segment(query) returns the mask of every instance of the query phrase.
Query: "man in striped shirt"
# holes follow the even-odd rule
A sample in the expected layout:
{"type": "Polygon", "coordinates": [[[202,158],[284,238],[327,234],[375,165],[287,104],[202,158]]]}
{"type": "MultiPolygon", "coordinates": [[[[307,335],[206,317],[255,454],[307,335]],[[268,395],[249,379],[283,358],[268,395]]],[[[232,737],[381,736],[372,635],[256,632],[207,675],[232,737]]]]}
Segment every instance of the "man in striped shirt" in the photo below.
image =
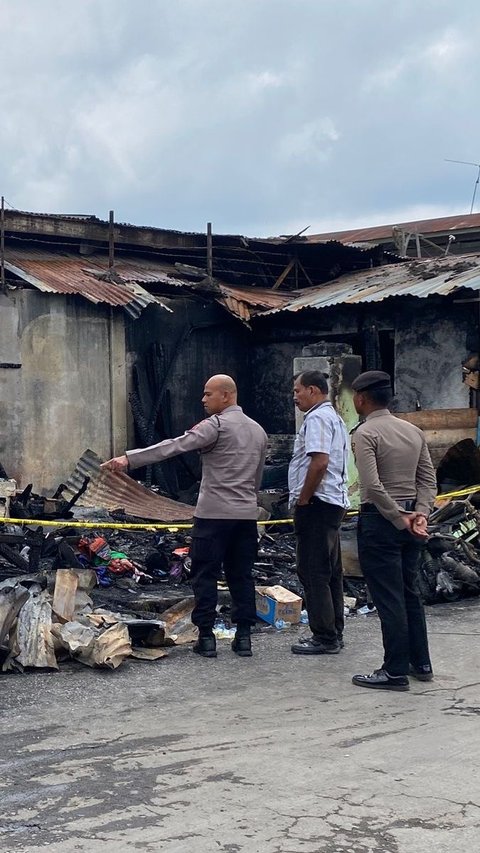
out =
{"type": "Polygon", "coordinates": [[[297,541],[297,572],[304,588],[306,605],[312,637],[301,639],[292,645],[292,652],[296,654],[337,654],[343,646],[344,611],[343,594],[343,577],[339,536],[339,529],[349,503],[347,493],[348,434],[344,423],[328,400],[328,386],[325,376],[319,371],[304,371],[294,379],[294,402],[298,409],[306,414],[296,439],[289,469],[290,508],[294,510],[294,522],[297,541]]]}

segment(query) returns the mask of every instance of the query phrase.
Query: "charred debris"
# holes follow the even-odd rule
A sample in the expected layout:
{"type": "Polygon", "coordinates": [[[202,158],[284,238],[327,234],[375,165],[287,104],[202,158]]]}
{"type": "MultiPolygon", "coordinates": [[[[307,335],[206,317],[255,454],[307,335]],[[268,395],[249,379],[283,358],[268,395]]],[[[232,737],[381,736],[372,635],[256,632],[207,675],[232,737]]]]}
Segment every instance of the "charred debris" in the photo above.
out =
{"type": "MultiPolygon", "coordinates": [[[[84,665],[117,668],[127,657],[155,661],[167,654],[169,646],[191,642],[196,636],[189,620],[193,603],[190,582],[190,531],[187,525],[194,508],[167,499],[138,484],[144,515],[127,514],[124,508],[97,508],[88,505],[89,495],[98,493],[99,466],[88,457],[92,477],[74,478],[59,487],[52,498],[34,494],[30,486],[18,494],[11,479],[0,478],[0,627],[0,664],[4,672],[38,668],[57,669],[64,660],[75,660],[84,665]],[[161,529],[150,520],[160,506],[167,517],[161,529]],[[153,500],[154,508],[150,514],[143,491],[153,500]],[[174,505],[182,522],[173,518],[174,505]]],[[[455,499],[441,499],[430,519],[428,540],[423,547],[419,586],[425,603],[435,604],[480,594],[480,499],[472,486],[472,492],[455,499]]],[[[254,579],[259,587],[279,585],[301,596],[302,592],[295,570],[295,542],[292,527],[288,522],[285,495],[282,489],[269,488],[262,493],[265,523],[259,526],[259,547],[254,579]],[[287,522],[277,526],[268,522],[281,519],[287,522]]],[[[356,518],[353,513],[342,527],[345,571],[344,586],[348,615],[370,612],[368,590],[360,573],[355,546],[356,518]]],[[[231,636],[230,603],[226,585],[219,581],[219,636],[231,636]]],[[[271,456],[282,469],[287,448],[277,441],[272,447],[271,456]]],[[[276,630],[259,621],[257,630],[276,630]]],[[[452,453],[446,470],[451,472],[452,453]]]]}

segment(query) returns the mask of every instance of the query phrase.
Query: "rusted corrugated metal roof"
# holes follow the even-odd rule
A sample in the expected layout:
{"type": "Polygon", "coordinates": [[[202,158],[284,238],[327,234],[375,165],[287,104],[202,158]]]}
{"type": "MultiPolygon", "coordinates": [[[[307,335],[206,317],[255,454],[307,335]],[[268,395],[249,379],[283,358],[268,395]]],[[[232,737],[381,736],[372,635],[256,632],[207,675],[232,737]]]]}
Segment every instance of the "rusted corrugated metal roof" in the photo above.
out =
{"type": "Polygon", "coordinates": [[[344,244],[374,242],[378,240],[385,240],[393,238],[394,229],[399,229],[412,233],[418,233],[424,235],[446,233],[471,229],[480,229],[480,213],[467,215],[444,217],[363,228],[323,233],[307,236],[305,242],[312,243],[327,242],[333,240],[344,244]]]}
{"type": "Polygon", "coordinates": [[[156,269],[157,265],[147,265],[142,261],[133,263],[119,262],[111,272],[108,267],[108,261],[105,256],[89,257],[32,249],[6,249],[5,268],[26,282],[42,291],[47,292],[81,295],[94,303],[105,303],[110,305],[123,307],[134,316],[138,316],[143,308],[150,303],[164,304],[142,287],[141,283],[158,281],[168,277],[164,268],[156,269]]]}
{"type": "Polygon", "coordinates": [[[233,314],[248,324],[252,314],[257,313],[266,309],[280,308],[287,304],[291,299],[291,294],[279,293],[278,291],[256,288],[242,288],[221,284],[220,289],[223,297],[217,300],[222,304],[233,314]]]}
{"type": "Polygon", "coordinates": [[[284,311],[296,312],[305,308],[325,308],[342,304],[352,304],[383,301],[388,298],[402,296],[412,296],[424,298],[434,294],[447,295],[461,288],[480,290],[480,254],[450,257],[434,260],[419,260],[376,268],[369,271],[346,275],[330,283],[292,294],[287,304],[262,313],[263,316],[284,311]]]}
{"type": "MultiPolygon", "coordinates": [[[[104,302],[113,306],[122,306],[136,317],[148,303],[157,302],[169,311],[159,298],[149,293],[144,286],[157,285],[167,288],[195,290],[199,284],[182,278],[173,266],[150,259],[122,254],[115,262],[113,270],[109,270],[107,255],[82,256],[38,249],[9,248],[6,253],[5,267],[24,281],[45,292],[79,294],[95,303],[104,302]]],[[[289,297],[267,289],[234,287],[217,282],[221,296],[216,298],[228,311],[247,323],[253,311],[282,306],[289,297]]]]}
{"type": "Polygon", "coordinates": [[[194,507],[157,495],[138,483],[126,474],[108,471],[100,468],[101,459],[92,451],[88,449],[81,457],[66,484],[63,496],[72,497],[80,489],[86,477],[91,478],[87,489],[77,502],[79,506],[102,507],[110,511],[122,509],[129,515],[164,522],[175,522],[188,521],[193,518],[194,507]]]}

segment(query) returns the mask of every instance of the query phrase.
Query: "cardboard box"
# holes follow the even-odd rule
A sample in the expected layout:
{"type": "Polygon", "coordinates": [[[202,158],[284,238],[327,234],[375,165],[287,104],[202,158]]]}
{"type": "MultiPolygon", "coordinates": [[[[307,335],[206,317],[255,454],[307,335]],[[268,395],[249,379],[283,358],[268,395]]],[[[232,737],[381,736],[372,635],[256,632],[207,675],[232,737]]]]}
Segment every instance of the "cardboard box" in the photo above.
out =
{"type": "Polygon", "coordinates": [[[256,612],[258,617],[264,621],[273,625],[276,621],[281,620],[293,624],[299,624],[302,607],[302,598],[279,585],[265,587],[256,587],[256,612]]]}

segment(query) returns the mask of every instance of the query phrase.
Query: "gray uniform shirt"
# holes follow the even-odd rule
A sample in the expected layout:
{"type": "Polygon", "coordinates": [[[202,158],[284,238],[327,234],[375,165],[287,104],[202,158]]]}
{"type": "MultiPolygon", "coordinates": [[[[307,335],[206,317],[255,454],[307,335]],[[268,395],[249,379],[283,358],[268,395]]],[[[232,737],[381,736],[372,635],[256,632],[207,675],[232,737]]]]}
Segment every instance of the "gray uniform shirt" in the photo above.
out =
{"type": "Polygon", "coordinates": [[[259,424],[244,414],[240,406],[234,404],[219,414],[209,417],[179,437],[165,440],[147,448],[127,451],[126,455],[131,469],[162,461],[191,450],[200,450],[202,457],[202,477],[195,515],[199,518],[232,519],[257,519],[257,493],[260,487],[267,446],[267,435],[259,424]]]}
{"type": "Polygon", "coordinates": [[[394,416],[387,408],[371,413],[352,435],[352,446],[359,474],[361,503],[374,503],[380,513],[399,529],[403,529],[402,516],[405,512],[396,501],[416,500],[415,510],[429,516],[437,490],[435,473],[423,432],[415,426],[394,416]]]}

